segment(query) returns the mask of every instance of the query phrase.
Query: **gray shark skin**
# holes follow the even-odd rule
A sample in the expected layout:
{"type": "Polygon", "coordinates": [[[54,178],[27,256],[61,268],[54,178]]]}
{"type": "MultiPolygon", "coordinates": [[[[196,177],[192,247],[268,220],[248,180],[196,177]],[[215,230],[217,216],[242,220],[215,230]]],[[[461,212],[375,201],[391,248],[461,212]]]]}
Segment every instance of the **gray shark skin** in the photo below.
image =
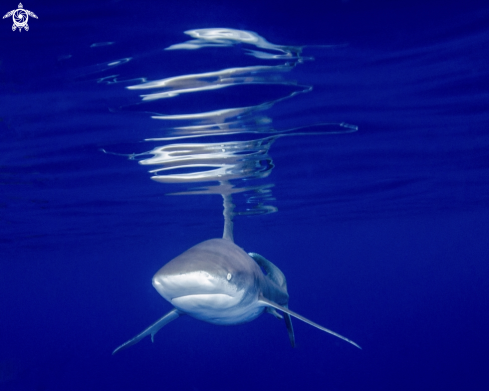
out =
{"type": "Polygon", "coordinates": [[[196,245],[175,258],[162,267],[154,276],[152,282],[155,288],[174,308],[157,321],[135,337],[115,349],[113,354],[138,342],[149,334],[152,340],[161,327],[185,314],[200,320],[219,325],[232,325],[250,322],[266,311],[279,318],[283,318],[276,310],[282,311],[291,344],[295,347],[295,339],[291,320],[291,316],[344,340],[361,349],[356,343],[299,315],[288,309],[289,296],[285,277],[280,269],[260,255],[255,253],[248,254],[230,240],[224,239],[211,239],[196,245]]]}

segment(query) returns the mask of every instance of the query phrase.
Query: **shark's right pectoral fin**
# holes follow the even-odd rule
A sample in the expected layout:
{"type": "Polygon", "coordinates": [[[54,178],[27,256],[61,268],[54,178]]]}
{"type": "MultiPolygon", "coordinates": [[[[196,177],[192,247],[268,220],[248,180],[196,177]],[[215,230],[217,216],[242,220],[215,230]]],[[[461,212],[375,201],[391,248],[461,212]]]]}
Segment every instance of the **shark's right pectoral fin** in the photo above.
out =
{"type": "Polygon", "coordinates": [[[114,354],[124,349],[137,343],[141,340],[148,335],[151,335],[151,340],[154,341],[154,335],[164,326],[170,322],[176,319],[180,316],[185,314],[175,308],[169,312],[153,324],[136,336],[130,340],[121,345],[114,350],[112,354],[114,354]]]}

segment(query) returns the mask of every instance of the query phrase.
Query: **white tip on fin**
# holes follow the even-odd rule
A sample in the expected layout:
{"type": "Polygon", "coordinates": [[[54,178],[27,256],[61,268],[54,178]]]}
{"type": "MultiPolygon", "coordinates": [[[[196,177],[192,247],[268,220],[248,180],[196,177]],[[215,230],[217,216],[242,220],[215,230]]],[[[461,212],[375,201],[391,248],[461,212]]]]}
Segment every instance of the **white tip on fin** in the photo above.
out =
{"type": "Polygon", "coordinates": [[[290,315],[323,331],[333,335],[351,344],[360,349],[363,349],[359,345],[345,337],[333,331],[321,326],[294,312],[273,302],[261,297],[258,301],[266,306],[274,308],[279,310],[290,315]]]}
{"type": "Polygon", "coordinates": [[[157,321],[135,337],[116,348],[112,353],[113,355],[121,350],[133,345],[137,343],[141,340],[148,335],[151,335],[151,341],[154,342],[154,335],[164,326],[170,322],[176,319],[183,314],[183,313],[175,308],[169,312],[157,321]]]}

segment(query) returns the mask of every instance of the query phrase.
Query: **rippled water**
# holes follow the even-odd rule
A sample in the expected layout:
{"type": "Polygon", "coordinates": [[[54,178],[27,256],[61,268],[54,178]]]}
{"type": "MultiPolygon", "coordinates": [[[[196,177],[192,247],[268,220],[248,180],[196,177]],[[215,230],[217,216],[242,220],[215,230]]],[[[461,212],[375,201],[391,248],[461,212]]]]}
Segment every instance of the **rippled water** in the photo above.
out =
{"type": "Polygon", "coordinates": [[[178,388],[183,389],[291,389],[296,387],[339,389],[486,389],[489,382],[486,372],[488,276],[489,113],[488,75],[489,8],[472,3],[461,6],[362,4],[352,1],[326,4],[239,6],[190,3],[184,5],[114,2],[55,5],[23,4],[40,18],[29,20],[30,31],[13,32],[6,18],[0,26],[0,233],[0,385],[7,390],[178,388]],[[185,318],[161,330],[152,345],[148,339],[112,358],[113,349],[168,311],[169,306],[151,287],[151,276],[166,262],[200,241],[223,235],[223,201],[228,222],[234,217],[234,241],[248,251],[257,251],[276,263],[288,277],[290,308],[357,341],[364,349],[361,353],[308,326],[295,323],[298,348],[290,349],[284,325],[265,315],[250,324],[224,328],[185,318]]]}

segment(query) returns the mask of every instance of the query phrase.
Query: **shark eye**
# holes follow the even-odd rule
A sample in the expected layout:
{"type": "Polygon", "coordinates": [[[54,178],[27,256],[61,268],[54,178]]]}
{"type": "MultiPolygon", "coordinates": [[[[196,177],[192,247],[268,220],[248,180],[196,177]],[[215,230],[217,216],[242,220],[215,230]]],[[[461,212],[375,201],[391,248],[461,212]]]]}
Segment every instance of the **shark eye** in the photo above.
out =
{"type": "Polygon", "coordinates": [[[230,273],[227,274],[227,279],[228,281],[231,280],[232,276],[232,274],[230,273]]]}

